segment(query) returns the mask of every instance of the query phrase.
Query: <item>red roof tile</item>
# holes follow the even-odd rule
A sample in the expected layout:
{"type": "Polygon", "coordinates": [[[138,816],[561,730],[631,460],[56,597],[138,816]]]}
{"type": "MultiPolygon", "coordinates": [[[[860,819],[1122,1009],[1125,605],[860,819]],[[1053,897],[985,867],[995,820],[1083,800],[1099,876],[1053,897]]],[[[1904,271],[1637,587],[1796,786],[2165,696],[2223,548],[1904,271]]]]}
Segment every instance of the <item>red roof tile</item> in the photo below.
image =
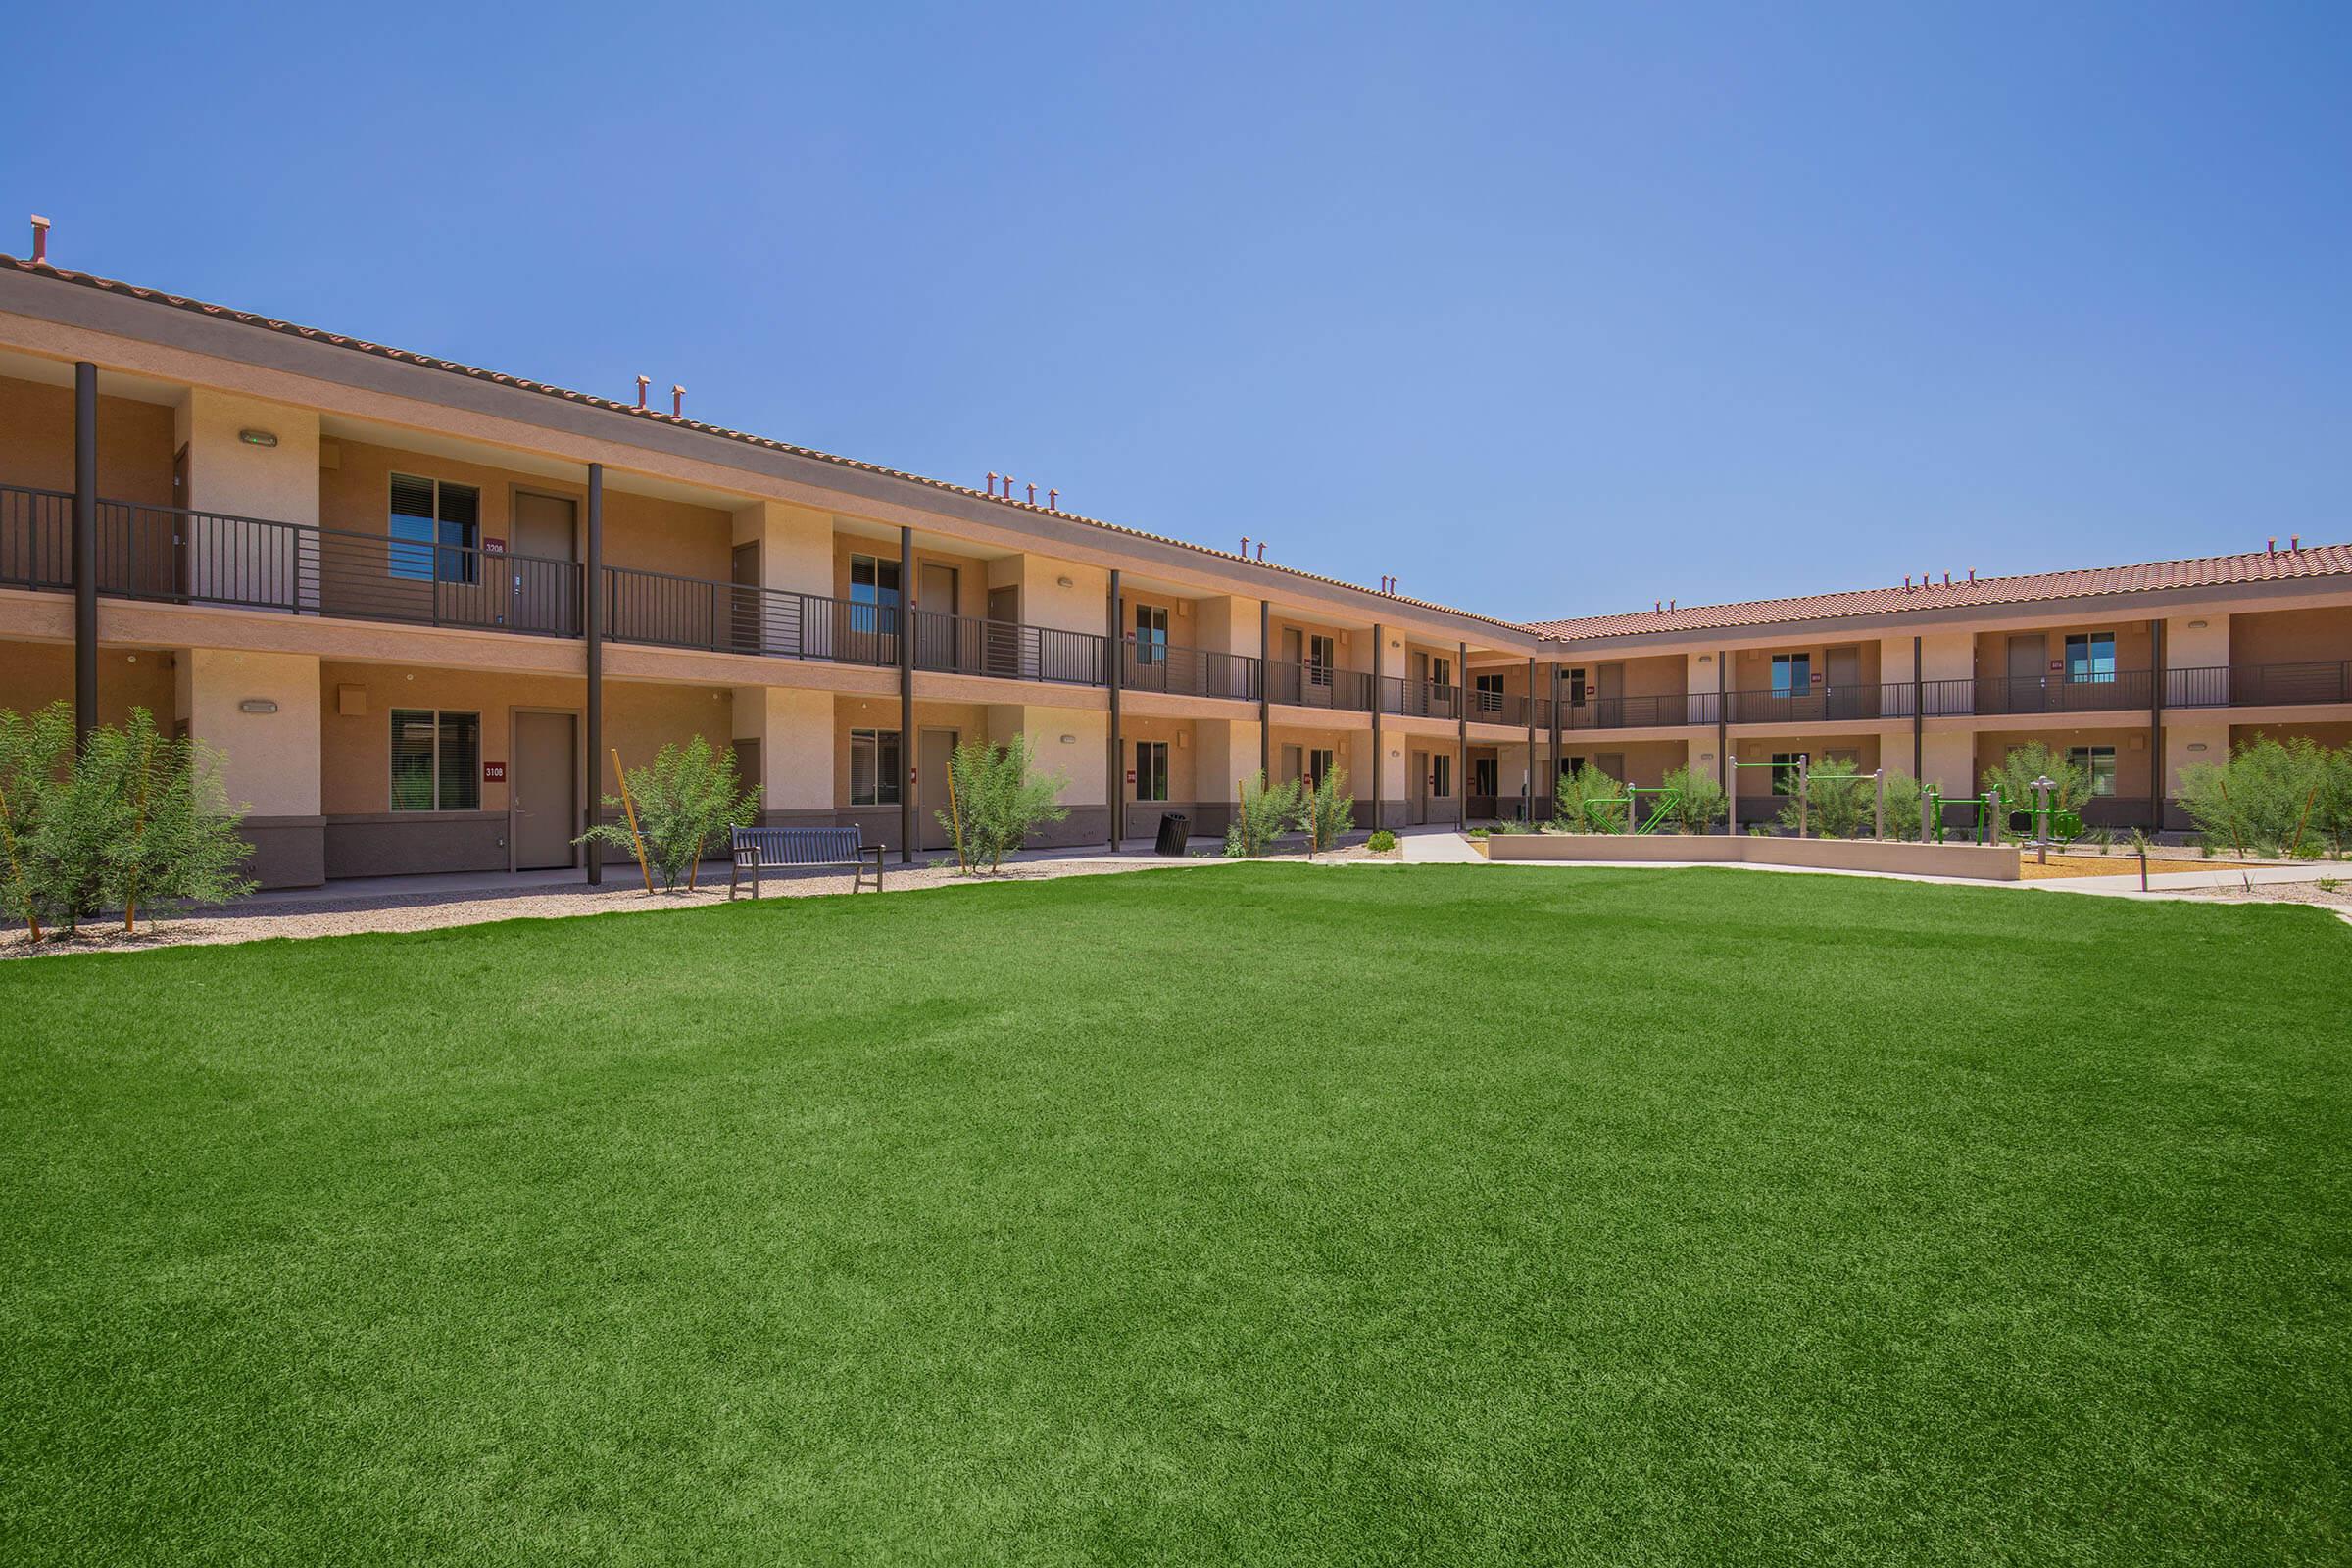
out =
{"type": "Polygon", "coordinates": [[[1530,628],[1545,638],[1566,640],[1661,632],[1695,632],[1868,614],[2007,605],[2055,599],[2099,597],[2172,589],[2228,587],[2232,585],[2352,574],[2352,543],[2272,551],[1904,587],[1890,587],[1740,603],[1580,617],[1535,623],[1530,628]]]}
{"type": "Polygon", "coordinates": [[[1064,511],[1022,502],[940,480],[636,406],[306,326],[0,253],[0,263],[15,270],[188,311],[272,331],[594,407],[960,495],[1042,516],[1048,515],[1213,557],[1226,564],[1244,565],[1338,587],[1411,609],[1463,617],[1523,634],[1527,627],[1475,612],[1370,589],[1354,583],[1064,511]]]}

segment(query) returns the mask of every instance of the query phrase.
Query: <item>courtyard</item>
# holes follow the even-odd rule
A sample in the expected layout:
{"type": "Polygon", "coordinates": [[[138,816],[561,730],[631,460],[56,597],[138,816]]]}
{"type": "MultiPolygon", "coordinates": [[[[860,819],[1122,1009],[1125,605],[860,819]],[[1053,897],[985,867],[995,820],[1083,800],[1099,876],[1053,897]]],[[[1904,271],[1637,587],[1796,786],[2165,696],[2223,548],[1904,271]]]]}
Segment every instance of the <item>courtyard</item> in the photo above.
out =
{"type": "Polygon", "coordinates": [[[1418,864],[1173,870],[428,931],[110,955],[4,965],[7,1535],[37,1561],[2340,1562],[2352,1440],[2352,1081],[2345,1064],[2352,933],[2320,908],[2163,904],[1733,870],[1543,870],[1418,864]]]}

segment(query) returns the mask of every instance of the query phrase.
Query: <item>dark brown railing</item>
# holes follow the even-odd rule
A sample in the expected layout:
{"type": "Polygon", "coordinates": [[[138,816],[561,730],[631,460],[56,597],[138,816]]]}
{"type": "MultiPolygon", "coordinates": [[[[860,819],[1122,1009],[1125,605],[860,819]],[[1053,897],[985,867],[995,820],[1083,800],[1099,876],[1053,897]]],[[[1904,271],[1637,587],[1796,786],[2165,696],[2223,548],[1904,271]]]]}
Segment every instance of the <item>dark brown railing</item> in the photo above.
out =
{"type": "Polygon", "coordinates": [[[1273,703],[1345,711],[1367,712],[1371,710],[1372,677],[1364,672],[1345,670],[1318,663],[1267,663],[1264,670],[1269,700],[1273,703]]]}
{"type": "Polygon", "coordinates": [[[73,498],[72,493],[11,487],[0,489],[0,585],[35,589],[71,589],[73,582],[71,544],[73,498]]]}
{"type": "Polygon", "coordinates": [[[918,669],[1002,678],[1091,685],[1104,685],[1106,639],[1102,635],[928,612],[915,611],[911,615],[915,664],[918,669]]]}
{"type": "Polygon", "coordinates": [[[1741,691],[1725,694],[1728,722],[1739,724],[1800,722],[1838,722],[1910,716],[1912,689],[1908,683],[1827,685],[1793,692],[1741,691]]]}
{"type": "Polygon", "coordinates": [[[1572,730],[1714,724],[1718,709],[1718,693],[1661,694],[1643,696],[1605,698],[1589,695],[1584,703],[1562,702],[1562,728],[1572,730]]]}
{"type": "Polygon", "coordinates": [[[606,567],[606,632],[615,641],[888,666],[898,662],[898,608],[627,568],[606,567]]]}
{"type": "Polygon", "coordinates": [[[2148,709],[2155,693],[2152,671],[2132,669],[2093,676],[2050,675],[1939,680],[1922,683],[1924,716],[1999,715],[2148,709]]]}
{"type": "Polygon", "coordinates": [[[1167,694],[1258,701],[1262,677],[1261,662],[1250,657],[1155,643],[1139,643],[1132,636],[1123,641],[1121,679],[1125,689],[1167,694]]]}
{"type": "Polygon", "coordinates": [[[2179,708],[2285,706],[2352,702],[2352,661],[2309,662],[2177,669],[2166,672],[2166,706],[2179,708]]]}
{"type": "Polygon", "coordinates": [[[1463,716],[1463,693],[1460,687],[1396,677],[1383,677],[1381,694],[1382,711],[1406,716],[1425,716],[1452,720],[1463,716]]]}

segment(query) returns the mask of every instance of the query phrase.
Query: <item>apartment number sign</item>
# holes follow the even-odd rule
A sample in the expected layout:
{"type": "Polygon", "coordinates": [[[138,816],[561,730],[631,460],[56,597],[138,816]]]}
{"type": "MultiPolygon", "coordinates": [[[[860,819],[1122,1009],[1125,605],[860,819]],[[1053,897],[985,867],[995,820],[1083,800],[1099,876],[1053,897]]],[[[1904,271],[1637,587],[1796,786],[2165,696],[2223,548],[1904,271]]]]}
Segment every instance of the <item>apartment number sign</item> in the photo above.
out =
{"type": "Polygon", "coordinates": [[[482,538],[481,549],[485,555],[502,556],[507,553],[507,540],[503,537],[486,537],[482,538]]]}
{"type": "Polygon", "coordinates": [[[484,782],[493,783],[504,783],[507,776],[507,765],[505,761],[485,760],[482,765],[484,782]]]}

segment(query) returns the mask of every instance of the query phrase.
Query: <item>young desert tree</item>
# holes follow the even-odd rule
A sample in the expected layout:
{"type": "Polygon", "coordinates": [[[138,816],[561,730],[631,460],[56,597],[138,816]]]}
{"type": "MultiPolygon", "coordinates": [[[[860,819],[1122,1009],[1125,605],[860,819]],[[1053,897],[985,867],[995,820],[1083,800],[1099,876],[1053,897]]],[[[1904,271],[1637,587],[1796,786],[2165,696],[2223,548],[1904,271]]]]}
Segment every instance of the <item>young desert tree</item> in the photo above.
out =
{"type": "Polygon", "coordinates": [[[997,872],[1004,856],[1020,848],[1038,827],[1066,819],[1068,812],[1058,800],[1067,780],[1060,775],[1033,775],[1033,746],[1025,733],[1017,733],[1003,746],[981,738],[957,744],[950,762],[951,810],[934,814],[948,830],[963,873],[997,872]]]}
{"type": "Polygon", "coordinates": [[[1278,786],[1269,786],[1262,770],[1243,782],[1235,819],[1227,834],[1226,856],[1237,858],[1260,858],[1270,853],[1282,834],[1291,829],[1300,814],[1303,790],[1297,779],[1278,786]]]}
{"type": "MultiPolygon", "coordinates": [[[[602,803],[608,811],[633,810],[647,860],[668,889],[694,885],[701,859],[708,854],[723,852],[728,829],[750,825],[757,817],[760,790],[740,785],[732,749],[715,750],[698,733],[683,746],[672,743],[662,746],[650,767],[626,769],[627,803],[619,796],[605,796],[602,803]]],[[[597,842],[634,858],[638,845],[626,822],[598,822],[574,842],[597,842]]]]}
{"type": "Polygon", "coordinates": [[[2208,843],[2248,850],[2299,855],[2326,843],[2340,851],[2352,826],[2352,752],[2322,748],[2305,736],[2282,742],[2260,736],[2240,746],[2226,761],[2195,764],[2181,770],[2180,802],[2208,843]]]}
{"type": "Polygon", "coordinates": [[[54,896],[45,877],[40,843],[44,812],[73,757],[74,740],[73,710],[62,702],[25,715],[0,709],[0,913],[25,921],[33,941],[43,937],[42,918],[55,918],[54,896]]]}
{"type": "Polygon", "coordinates": [[[1599,768],[1590,765],[1563,775],[1555,785],[1555,809],[1550,831],[1617,834],[1631,831],[1631,810],[1624,786],[1599,768]]]}
{"type": "MultiPolygon", "coordinates": [[[[1826,838],[1850,838],[1860,836],[1866,823],[1875,825],[1876,786],[1871,776],[1859,774],[1857,762],[1847,758],[1828,758],[1811,765],[1804,776],[1808,792],[1802,820],[1809,835],[1826,838]]],[[[1800,820],[1798,801],[1791,796],[1779,810],[1779,823],[1792,833],[1796,831],[1800,820]]]]}
{"type": "Polygon", "coordinates": [[[94,790],[116,797],[101,857],[101,899],[105,906],[122,909],[125,931],[134,930],[138,913],[204,904],[222,903],[251,891],[253,883],[237,871],[252,850],[235,832],[243,813],[229,805],[220,782],[218,758],[191,740],[163,734],[145,709],[133,708],[124,729],[94,731],[75,773],[90,773],[94,790]]]}
{"type": "Polygon", "coordinates": [[[1728,802],[1725,791],[1712,772],[1684,766],[1667,773],[1662,781],[1664,787],[1673,793],[1668,814],[1677,832],[1687,834],[1705,834],[1726,817],[1728,802]]]}
{"type": "Polygon", "coordinates": [[[1985,770],[1981,781],[1984,790],[1999,789],[2003,813],[2037,809],[2041,800],[2033,782],[2046,775],[2054,784],[2048,801],[2054,811],[2079,811],[2091,793],[2091,780],[2086,770],[2069,760],[2064,752],[2037,742],[2011,750],[1998,767],[1985,770]]]}
{"type": "Polygon", "coordinates": [[[251,889],[235,868],[252,852],[236,833],[239,815],[221,796],[216,761],[192,742],[163,735],[146,710],[133,708],[125,726],[94,729],[76,755],[72,710],[61,702],[28,716],[0,711],[0,909],[24,920],[37,941],[45,920],[70,932],[101,909],[121,908],[128,931],[140,914],[192,903],[222,903],[251,889]]]}
{"type": "Polygon", "coordinates": [[[1299,808],[1296,819],[1298,828],[1308,835],[1309,855],[1335,848],[1340,838],[1353,826],[1353,797],[1345,793],[1346,771],[1335,765],[1318,785],[1301,791],[1299,808]]]}

